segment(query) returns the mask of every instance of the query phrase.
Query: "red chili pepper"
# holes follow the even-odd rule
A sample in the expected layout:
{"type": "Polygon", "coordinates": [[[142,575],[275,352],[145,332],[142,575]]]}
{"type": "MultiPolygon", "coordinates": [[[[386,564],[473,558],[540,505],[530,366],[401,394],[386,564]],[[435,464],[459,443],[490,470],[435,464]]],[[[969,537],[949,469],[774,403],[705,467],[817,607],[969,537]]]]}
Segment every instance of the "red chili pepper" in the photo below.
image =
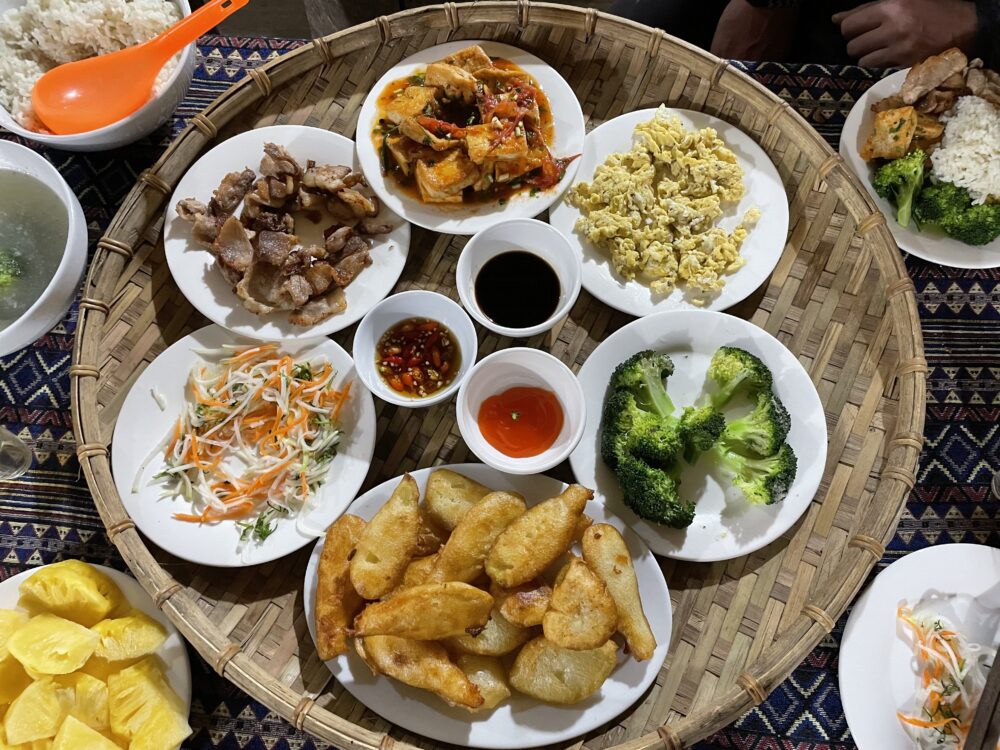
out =
{"type": "Polygon", "coordinates": [[[394,355],[389,355],[383,358],[383,363],[392,365],[403,366],[404,361],[401,357],[394,355]]]}
{"type": "Polygon", "coordinates": [[[429,336],[427,340],[424,345],[424,350],[426,351],[440,340],[441,336],[440,332],[435,332],[429,336]]]}
{"type": "Polygon", "coordinates": [[[411,368],[418,366],[422,362],[422,358],[417,356],[413,356],[408,361],[407,366],[411,368]]]}
{"type": "Polygon", "coordinates": [[[447,373],[450,368],[450,362],[446,361],[441,365],[440,371],[443,374],[447,373]]]}
{"type": "Polygon", "coordinates": [[[438,329],[438,323],[434,321],[429,321],[420,325],[421,330],[428,331],[434,331],[438,329]]]}
{"type": "Polygon", "coordinates": [[[439,349],[434,348],[431,354],[432,360],[436,368],[440,369],[442,366],[441,358],[439,349]]]}
{"type": "Polygon", "coordinates": [[[394,376],[388,380],[391,387],[397,391],[403,392],[404,388],[403,384],[400,378],[394,376]]]}
{"type": "Polygon", "coordinates": [[[401,377],[402,382],[410,389],[414,389],[414,381],[409,373],[404,373],[401,377]]]}

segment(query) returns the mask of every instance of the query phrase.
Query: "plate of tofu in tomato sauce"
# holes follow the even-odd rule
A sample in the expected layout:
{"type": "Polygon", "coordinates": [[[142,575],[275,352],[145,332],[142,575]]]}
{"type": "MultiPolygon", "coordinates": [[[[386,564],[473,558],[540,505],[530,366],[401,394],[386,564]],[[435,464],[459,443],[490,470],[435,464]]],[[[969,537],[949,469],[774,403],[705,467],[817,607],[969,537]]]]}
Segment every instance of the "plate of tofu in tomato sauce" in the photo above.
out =
{"type": "Polygon", "coordinates": [[[374,192],[391,210],[414,224],[443,233],[471,235],[503,219],[535,216],[553,204],[572,181],[584,145],[585,127],[581,106],[569,84],[557,71],[536,56],[513,46],[492,42],[463,40],[433,47],[410,56],[386,72],[374,86],[361,108],[356,138],[359,163],[374,192]]]}

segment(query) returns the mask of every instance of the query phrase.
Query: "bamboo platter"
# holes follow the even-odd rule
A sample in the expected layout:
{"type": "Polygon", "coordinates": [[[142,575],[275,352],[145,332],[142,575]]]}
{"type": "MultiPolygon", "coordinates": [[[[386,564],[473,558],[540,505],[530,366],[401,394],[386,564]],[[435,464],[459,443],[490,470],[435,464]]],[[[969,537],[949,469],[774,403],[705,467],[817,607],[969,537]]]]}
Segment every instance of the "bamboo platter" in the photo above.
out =
{"type": "MultiPolygon", "coordinates": [[[[205,324],[171,281],[164,257],[162,229],[167,199],[188,168],[205,150],[236,133],[270,124],[306,124],[353,136],[362,100],[383,71],[417,50],[459,39],[492,39],[523,48],[555,67],[576,91],[590,129],[619,114],[660,104],[704,111],[738,125],[764,148],[779,170],[790,204],[789,235],[777,267],[765,287],[736,312],[781,340],[806,368],[823,401],[829,436],[828,457],[819,490],[804,517],[776,542],[746,557],[719,563],[660,562],[671,591],[674,623],[669,656],[654,685],[630,711],[582,739],[583,748],[686,748],[759,704],[833,627],[886,549],[914,480],[922,439],[926,370],[913,286],[883,217],[834,152],[787,104],[723,61],[652,29],[596,11],[525,1],[423,6],[321,38],[250,74],[198,116],[151,169],[143,173],[99,244],[84,286],[71,375],[74,423],[80,461],[107,530],[132,571],[163,611],[216,671],[297,726],[337,747],[357,749],[431,747],[430,741],[401,731],[354,700],[320,662],[307,631],[301,589],[309,550],[252,569],[218,570],[183,563],[146,542],[126,512],[112,479],[109,446],[117,415],[130,386],[151,360],[176,340],[205,324]]],[[[411,469],[469,460],[450,400],[425,410],[409,410],[379,402],[376,454],[364,490],[411,469]]],[[[528,341],[578,370],[599,342],[630,319],[583,292],[562,326],[528,341]]],[[[466,240],[414,228],[409,261],[395,290],[430,289],[455,297],[454,266],[466,240]]],[[[511,344],[480,329],[480,356],[511,344]]],[[[354,327],[333,337],[350,351],[354,327]]]]}

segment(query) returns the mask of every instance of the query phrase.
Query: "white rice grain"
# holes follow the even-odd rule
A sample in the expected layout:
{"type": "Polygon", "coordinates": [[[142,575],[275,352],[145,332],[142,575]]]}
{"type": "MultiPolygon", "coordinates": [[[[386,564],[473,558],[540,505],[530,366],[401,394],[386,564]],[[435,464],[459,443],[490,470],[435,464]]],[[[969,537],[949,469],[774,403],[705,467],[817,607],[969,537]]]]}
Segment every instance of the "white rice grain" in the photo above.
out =
{"type": "MultiPolygon", "coordinates": [[[[115,51],[149,40],[181,18],[179,7],[169,0],[29,0],[24,6],[11,9],[0,15],[0,103],[24,128],[39,129],[31,113],[30,97],[35,81],[43,74],[57,65],[115,51]]],[[[158,87],[165,82],[178,62],[176,56],[163,70],[157,80],[158,87]]]]}
{"type": "Polygon", "coordinates": [[[959,99],[954,110],[944,117],[947,122],[941,146],[931,154],[932,174],[938,179],[967,189],[974,203],[981,204],[991,197],[1000,199],[1000,110],[984,99],[974,96],[964,96],[959,99]]]}

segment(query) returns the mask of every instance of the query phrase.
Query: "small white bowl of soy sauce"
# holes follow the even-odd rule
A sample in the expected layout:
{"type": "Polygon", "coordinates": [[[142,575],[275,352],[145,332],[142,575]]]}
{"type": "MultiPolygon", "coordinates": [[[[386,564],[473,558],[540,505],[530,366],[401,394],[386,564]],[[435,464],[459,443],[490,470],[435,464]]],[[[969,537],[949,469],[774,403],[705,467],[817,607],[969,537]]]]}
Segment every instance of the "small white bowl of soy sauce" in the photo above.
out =
{"type": "Polygon", "coordinates": [[[519,218],[501,222],[479,232],[468,241],[459,258],[456,271],[456,285],[463,306],[477,322],[499,335],[514,338],[529,338],[549,330],[568,315],[581,290],[582,270],[580,257],[563,235],[548,224],[535,219],[519,218]]]}

